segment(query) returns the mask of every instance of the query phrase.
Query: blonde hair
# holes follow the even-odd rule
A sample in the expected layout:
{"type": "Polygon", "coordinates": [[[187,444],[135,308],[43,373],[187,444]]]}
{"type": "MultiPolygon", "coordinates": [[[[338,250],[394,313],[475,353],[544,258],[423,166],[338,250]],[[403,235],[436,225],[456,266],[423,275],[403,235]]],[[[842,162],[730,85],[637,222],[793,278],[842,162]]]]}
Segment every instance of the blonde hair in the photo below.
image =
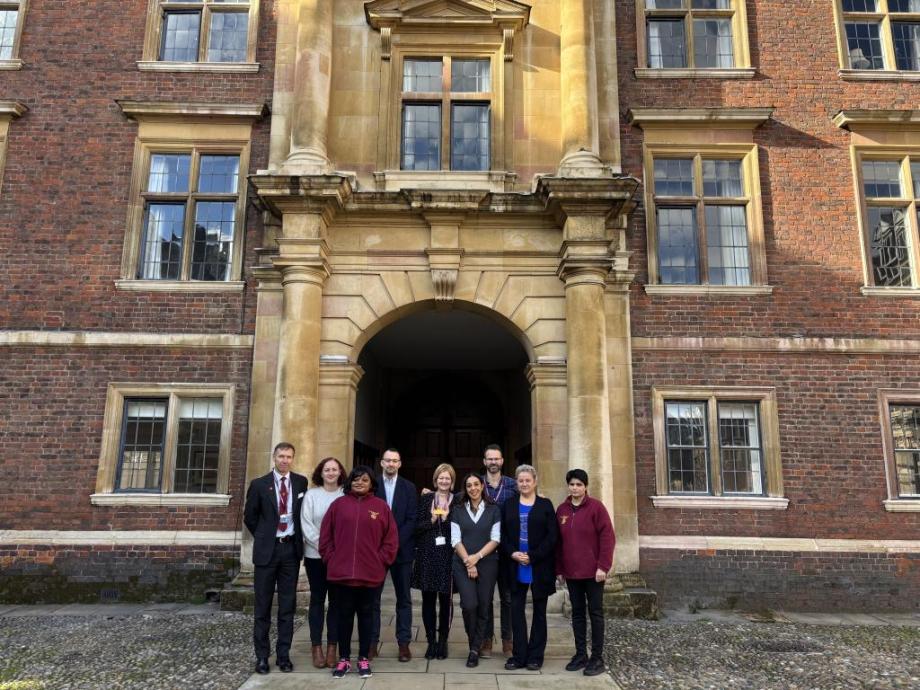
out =
{"type": "Polygon", "coordinates": [[[456,473],[454,468],[448,463],[441,463],[436,467],[432,476],[433,483],[436,487],[438,476],[446,471],[451,478],[451,487],[452,489],[456,481],[456,473]]]}
{"type": "Polygon", "coordinates": [[[526,464],[522,464],[517,467],[515,473],[515,480],[523,473],[530,473],[536,483],[538,479],[536,470],[532,465],[526,464]]]}

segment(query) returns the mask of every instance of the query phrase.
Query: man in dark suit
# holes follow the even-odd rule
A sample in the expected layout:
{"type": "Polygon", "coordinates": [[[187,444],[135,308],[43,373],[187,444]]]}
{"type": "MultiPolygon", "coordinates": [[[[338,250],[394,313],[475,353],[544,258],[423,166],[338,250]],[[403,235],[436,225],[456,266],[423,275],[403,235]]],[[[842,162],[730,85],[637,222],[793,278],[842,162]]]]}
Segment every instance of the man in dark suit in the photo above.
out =
{"type": "MultiPolygon", "coordinates": [[[[401,457],[397,449],[386,449],[381,459],[382,475],[375,494],[386,501],[392,512],[398,529],[400,546],[395,562],[390,566],[389,570],[396,594],[396,634],[399,650],[399,661],[404,662],[411,660],[411,652],[409,648],[412,632],[412,608],[410,582],[415,548],[414,537],[418,496],[416,488],[410,481],[398,476],[398,471],[401,465],[401,457]]],[[[372,636],[371,655],[376,653],[380,637],[380,598],[383,586],[376,593],[374,620],[374,632],[372,636]]]]}
{"type": "Polygon", "coordinates": [[[282,442],[275,447],[273,453],[274,471],[252,481],[248,488],[244,512],[244,524],[253,536],[254,591],[255,596],[253,640],[257,659],[256,672],[263,675],[269,672],[268,658],[270,653],[269,635],[273,597],[277,587],[278,597],[276,663],[282,672],[293,672],[290,653],[296,604],[296,592],[300,563],[303,557],[303,541],[299,516],[303,497],[309,484],[306,477],[290,471],[294,460],[295,450],[293,444],[282,442]]]}

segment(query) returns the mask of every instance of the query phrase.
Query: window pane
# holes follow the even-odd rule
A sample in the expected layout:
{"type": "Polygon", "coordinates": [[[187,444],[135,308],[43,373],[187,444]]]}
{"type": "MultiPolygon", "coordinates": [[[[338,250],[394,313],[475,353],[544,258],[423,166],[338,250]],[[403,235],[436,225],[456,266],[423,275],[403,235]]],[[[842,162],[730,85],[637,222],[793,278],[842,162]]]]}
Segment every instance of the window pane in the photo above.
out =
{"type": "Polygon", "coordinates": [[[702,165],[704,192],[704,196],[711,197],[740,197],[744,195],[741,166],[741,160],[703,160],[702,165]]]}
{"type": "Polygon", "coordinates": [[[897,161],[864,161],[862,167],[865,196],[869,198],[902,198],[901,175],[901,164],[897,161]]]}
{"type": "Polygon", "coordinates": [[[198,60],[199,31],[201,15],[199,11],[191,12],[171,12],[164,13],[162,42],[160,60],[169,61],[193,62],[198,60]]]}
{"type": "Polygon", "coordinates": [[[218,399],[184,399],[180,404],[178,426],[177,451],[174,481],[174,491],[178,493],[216,493],[222,418],[222,401],[218,399]]]}
{"type": "Polygon", "coordinates": [[[920,405],[891,405],[890,410],[890,417],[895,457],[898,492],[900,496],[911,496],[920,495],[920,405]]]}
{"type": "Polygon", "coordinates": [[[687,66],[686,40],[684,33],[684,20],[661,19],[648,20],[648,50],[649,68],[682,68],[687,66]]]}
{"type": "Polygon", "coordinates": [[[6,60],[13,58],[13,49],[18,16],[18,10],[0,10],[0,59],[6,60]]]}
{"type": "Polygon", "coordinates": [[[877,0],[843,0],[843,10],[846,12],[873,12],[877,11],[877,0]]]}
{"type": "Polygon", "coordinates": [[[910,258],[905,225],[905,214],[903,209],[890,207],[869,207],[868,213],[871,244],[870,249],[874,281],[876,286],[911,286],[910,258]]]}
{"type": "Polygon", "coordinates": [[[705,211],[708,250],[709,276],[710,285],[750,285],[751,281],[745,206],[706,206],[705,211]]]}
{"type": "Polygon", "coordinates": [[[186,207],[184,203],[171,204],[151,203],[146,207],[143,237],[140,254],[138,273],[138,279],[155,280],[179,280],[181,271],[182,248],[186,207]]]}
{"type": "Polygon", "coordinates": [[[402,148],[402,170],[437,170],[441,167],[440,162],[441,118],[439,105],[419,104],[405,104],[403,112],[402,148]]]}
{"type": "Polygon", "coordinates": [[[456,104],[452,106],[451,139],[451,170],[489,170],[490,135],[489,130],[490,121],[488,105],[480,104],[456,104]]]}
{"type": "Polygon", "coordinates": [[[692,9],[731,9],[731,0],[692,0],[691,5],[692,9]]]}
{"type": "Polygon", "coordinates": [[[706,404],[702,402],[666,402],[665,406],[669,483],[670,492],[708,492],[708,441],[706,431],[706,404]]]}
{"type": "Polygon", "coordinates": [[[484,59],[468,60],[454,59],[451,64],[451,92],[486,92],[491,90],[490,81],[490,61],[484,59]]]}
{"type": "Polygon", "coordinates": [[[211,17],[210,34],[209,38],[207,58],[208,62],[242,62],[246,60],[248,37],[248,12],[212,12],[211,17]]]}
{"type": "Polygon", "coordinates": [[[879,33],[879,24],[874,22],[846,22],[845,27],[850,66],[854,69],[868,69],[879,70],[884,69],[884,62],[882,48],[879,33]]]}
{"type": "Polygon", "coordinates": [[[659,275],[661,284],[699,284],[698,245],[695,208],[659,208],[657,210],[659,275]]]}
{"type": "Polygon", "coordinates": [[[215,155],[203,155],[200,159],[200,168],[198,190],[203,193],[236,193],[238,189],[239,167],[239,156],[215,155]]]}
{"type": "Polygon", "coordinates": [[[679,9],[685,7],[685,0],[646,0],[646,9],[679,9]]]}
{"type": "Polygon", "coordinates": [[[892,22],[892,31],[897,70],[920,70],[920,23],[892,22]]]}
{"type": "Polygon", "coordinates": [[[408,59],[404,60],[403,92],[440,92],[442,88],[442,61],[438,59],[408,59]]]}
{"type": "Polygon", "coordinates": [[[657,196],[694,196],[693,163],[692,159],[654,159],[654,191],[657,196]]]}
{"type": "Polygon", "coordinates": [[[723,486],[724,493],[740,493],[763,494],[762,459],[762,450],[759,430],[758,407],[757,403],[719,403],[718,407],[723,486]]]}
{"type": "Polygon", "coordinates": [[[229,269],[232,257],[236,207],[236,202],[198,202],[196,209],[194,243],[192,249],[192,261],[190,279],[197,280],[224,281],[229,279],[229,269]]]}
{"type": "Polygon", "coordinates": [[[158,490],[160,486],[160,471],[162,462],[167,404],[166,400],[148,400],[126,399],[124,409],[124,419],[117,475],[116,490],[158,490]]]}
{"type": "Polygon", "coordinates": [[[888,7],[890,12],[920,12],[920,0],[888,0],[888,7]]]}
{"type": "Polygon", "coordinates": [[[189,154],[151,154],[150,169],[147,191],[158,193],[180,193],[189,191],[189,173],[191,157],[189,154]]]}
{"type": "Polygon", "coordinates": [[[694,33],[695,68],[732,68],[734,64],[731,23],[731,19],[700,19],[693,21],[694,33]]]}
{"type": "Polygon", "coordinates": [[[913,194],[915,199],[920,199],[920,161],[912,161],[910,166],[913,188],[913,194]]]}

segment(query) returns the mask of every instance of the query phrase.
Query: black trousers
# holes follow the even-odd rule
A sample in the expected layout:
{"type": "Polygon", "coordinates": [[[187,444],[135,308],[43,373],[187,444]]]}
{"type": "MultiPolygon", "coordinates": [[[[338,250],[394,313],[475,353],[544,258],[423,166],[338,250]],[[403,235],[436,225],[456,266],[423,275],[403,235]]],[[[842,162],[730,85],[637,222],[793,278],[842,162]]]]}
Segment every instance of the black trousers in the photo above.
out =
{"type": "Polygon", "coordinates": [[[278,598],[278,607],[277,618],[278,638],[276,648],[276,658],[283,659],[289,657],[293,634],[296,603],[296,593],[300,564],[293,540],[285,543],[275,543],[271,561],[266,565],[254,567],[254,593],[255,597],[253,639],[256,658],[266,658],[270,656],[270,647],[269,634],[271,623],[271,612],[274,595],[277,588],[278,598]]]}
{"type": "Polygon", "coordinates": [[[343,585],[334,585],[334,596],[338,612],[338,653],[340,658],[349,659],[351,655],[351,647],[355,616],[358,620],[358,658],[367,658],[370,650],[374,617],[374,610],[377,588],[373,587],[354,587],[343,585]]]}
{"type": "Polygon", "coordinates": [[[438,635],[446,640],[452,622],[453,606],[452,596],[448,593],[422,591],[422,615],[427,641],[433,643],[438,635]]]}
{"type": "Polygon", "coordinates": [[[547,625],[546,612],[548,597],[544,596],[540,597],[532,596],[533,610],[530,630],[528,634],[525,608],[530,585],[518,582],[513,585],[511,596],[513,647],[512,659],[523,665],[534,663],[542,665],[547,641],[547,625]]]}
{"type": "Polygon", "coordinates": [[[498,558],[487,558],[477,564],[478,578],[470,579],[467,575],[465,566],[456,556],[452,563],[455,586],[459,594],[465,629],[468,638],[470,650],[478,652],[487,634],[487,629],[489,606],[493,598],[498,569],[498,558]]]}
{"type": "Polygon", "coordinates": [[[337,644],[338,640],[337,630],[338,626],[337,611],[333,594],[335,589],[328,587],[326,566],[320,558],[304,558],[304,565],[310,588],[310,598],[308,618],[312,646],[322,645],[323,637],[324,617],[327,631],[327,644],[332,645],[337,644]],[[325,606],[327,598],[329,604],[325,606]]]}
{"type": "MultiPolygon", "coordinates": [[[[501,562],[497,579],[497,587],[499,595],[500,605],[500,622],[501,640],[508,641],[512,639],[511,613],[511,588],[506,571],[507,569],[501,562]]],[[[494,637],[494,604],[490,601],[489,612],[489,617],[486,632],[486,638],[490,639],[494,637]]],[[[508,557],[500,555],[501,560],[508,557]]]]}
{"type": "MultiPolygon", "coordinates": [[[[394,588],[396,596],[396,634],[397,642],[401,644],[408,644],[412,637],[412,617],[411,584],[412,561],[400,563],[393,563],[389,568],[389,572],[394,588]]],[[[386,584],[385,580],[376,591],[372,640],[379,642],[380,638],[381,618],[380,601],[383,588],[386,584]]]]}
{"type": "Polygon", "coordinates": [[[603,600],[604,583],[589,579],[570,579],[566,581],[572,608],[572,624],[577,654],[586,655],[587,631],[587,622],[586,609],[591,621],[591,657],[602,658],[604,643],[604,623],[603,600]]]}

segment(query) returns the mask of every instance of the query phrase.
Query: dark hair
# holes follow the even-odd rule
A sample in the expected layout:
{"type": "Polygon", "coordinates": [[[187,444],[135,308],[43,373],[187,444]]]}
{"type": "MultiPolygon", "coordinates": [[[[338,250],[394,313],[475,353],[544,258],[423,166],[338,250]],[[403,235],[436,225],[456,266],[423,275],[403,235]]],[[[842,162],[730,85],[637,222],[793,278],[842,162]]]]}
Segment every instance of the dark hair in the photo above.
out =
{"type": "Polygon", "coordinates": [[[384,454],[388,452],[392,452],[398,454],[400,457],[400,461],[401,459],[401,454],[399,450],[394,447],[389,447],[384,450],[379,459],[382,460],[384,454]]]}
{"type": "Polygon", "coordinates": [[[377,480],[371,468],[365,465],[358,465],[353,468],[348,477],[345,483],[345,494],[352,494],[352,484],[355,479],[363,475],[367,475],[369,477],[371,484],[370,492],[368,493],[374,494],[378,486],[377,480]]]}
{"type": "Polygon", "coordinates": [[[485,482],[479,474],[475,473],[468,473],[463,479],[452,503],[455,506],[460,506],[470,501],[466,488],[467,483],[470,478],[474,478],[482,484],[483,488],[481,496],[483,502],[487,504],[494,504],[494,502],[485,490],[485,482]]]}
{"type": "Polygon", "coordinates": [[[338,486],[342,486],[345,482],[346,470],[337,458],[329,456],[325,458],[318,463],[311,476],[311,480],[314,486],[324,486],[324,480],[322,474],[325,464],[331,461],[336,463],[339,469],[338,486]]]}
{"type": "Polygon", "coordinates": [[[501,455],[502,453],[501,447],[497,444],[493,443],[486,446],[483,451],[483,456],[485,456],[485,453],[490,450],[498,451],[501,455]]]}
{"type": "Polygon", "coordinates": [[[296,451],[294,445],[288,442],[279,442],[274,448],[272,454],[273,458],[279,450],[286,450],[288,449],[295,453],[296,451]]]}
{"type": "Polygon", "coordinates": [[[573,469],[566,472],[565,479],[566,485],[573,479],[577,479],[587,487],[589,482],[587,472],[581,469],[573,469]]]}

